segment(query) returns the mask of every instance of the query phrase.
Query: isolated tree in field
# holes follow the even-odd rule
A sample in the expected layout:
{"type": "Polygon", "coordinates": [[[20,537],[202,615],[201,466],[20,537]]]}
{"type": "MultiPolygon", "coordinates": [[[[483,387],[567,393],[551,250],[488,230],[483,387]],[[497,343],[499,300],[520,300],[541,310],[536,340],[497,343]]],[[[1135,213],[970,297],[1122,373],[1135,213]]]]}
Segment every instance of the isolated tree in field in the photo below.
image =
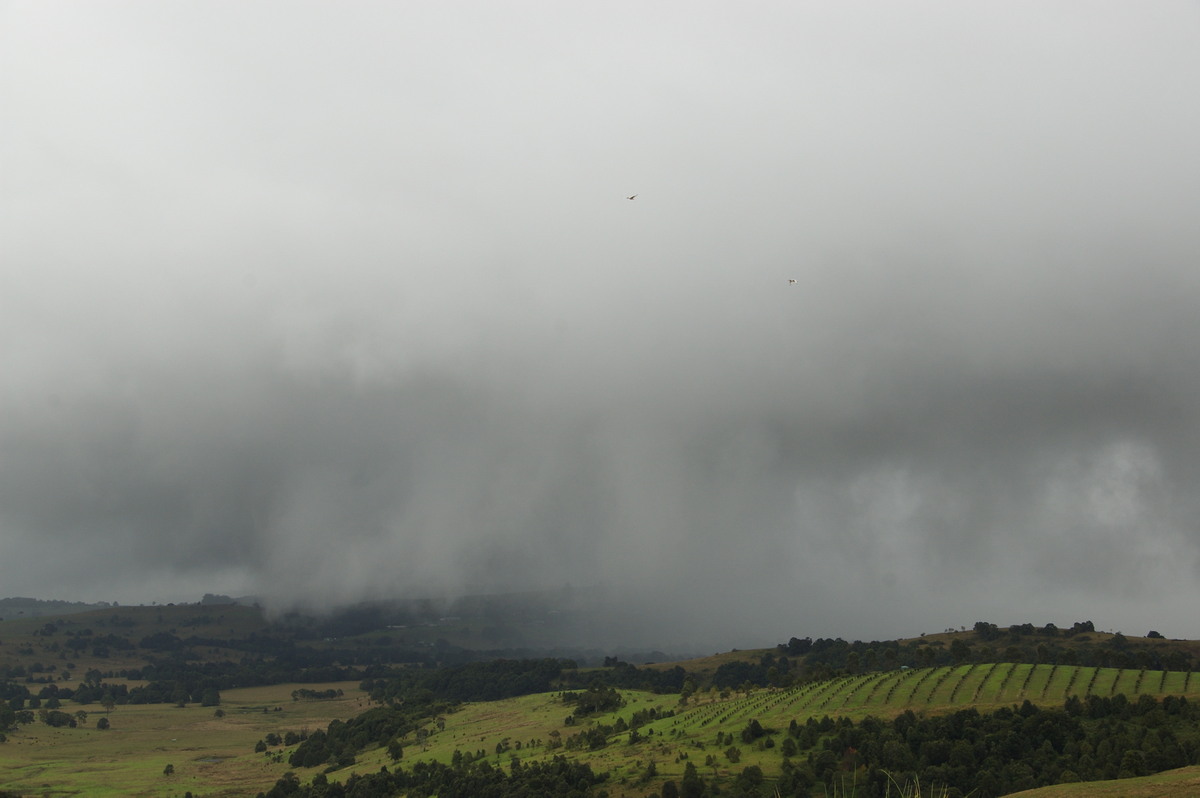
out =
{"type": "Polygon", "coordinates": [[[99,730],[108,730],[110,727],[110,723],[107,717],[102,717],[97,721],[96,728],[99,730]]]}
{"type": "Polygon", "coordinates": [[[757,719],[752,719],[742,731],[740,736],[744,743],[751,743],[764,735],[765,731],[757,719]]]}
{"type": "Polygon", "coordinates": [[[106,690],[100,699],[100,703],[107,713],[111,713],[111,710],[115,707],[116,703],[111,691],[106,690]]]}

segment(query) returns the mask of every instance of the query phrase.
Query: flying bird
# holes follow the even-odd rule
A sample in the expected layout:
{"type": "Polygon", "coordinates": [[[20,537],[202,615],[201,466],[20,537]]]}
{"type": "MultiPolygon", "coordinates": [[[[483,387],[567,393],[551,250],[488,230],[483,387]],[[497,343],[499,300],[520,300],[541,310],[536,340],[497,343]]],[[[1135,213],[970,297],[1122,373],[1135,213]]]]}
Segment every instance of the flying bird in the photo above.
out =
{"type": "Polygon", "coordinates": [[[635,194],[634,195],[628,196],[627,199],[629,200],[633,200],[639,195],[635,194]]]}
{"type": "Polygon", "coordinates": [[[795,285],[797,284],[797,280],[795,279],[788,279],[788,284],[791,285],[795,285]]]}

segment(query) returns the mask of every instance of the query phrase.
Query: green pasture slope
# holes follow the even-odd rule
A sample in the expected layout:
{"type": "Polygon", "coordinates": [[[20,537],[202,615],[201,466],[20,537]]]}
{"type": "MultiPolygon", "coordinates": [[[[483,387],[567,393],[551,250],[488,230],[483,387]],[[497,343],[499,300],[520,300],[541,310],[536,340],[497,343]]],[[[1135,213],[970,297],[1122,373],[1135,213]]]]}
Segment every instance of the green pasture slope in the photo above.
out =
{"type": "Polygon", "coordinates": [[[765,726],[785,727],[794,719],[802,723],[809,718],[844,716],[858,720],[869,715],[888,718],[909,710],[919,713],[947,712],[971,706],[982,711],[1029,701],[1040,706],[1060,707],[1070,695],[1107,697],[1121,693],[1132,699],[1141,694],[1200,696],[1200,673],[1176,673],[1109,668],[1003,663],[978,664],[852,675],[784,690],[758,689],[749,695],[676,709],[676,717],[669,720],[674,727],[689,731],[712,730],[735,731],[754,718],[765,726]]]}
{"type": "Polygon", "coordinates": [[[1008,798],[1194,798],[1200,794],[1200,765],[1165,771],[1157,775],[1100,782],[1088,782],[1050,786],[1011,794],[1008,798]]]}
{"type": "MultiPolygon", "coordinates": [[[[758,765],[769,779],[779,773],[781,751],[741,742],[740,733],[753,719],[766,728],[784,732],[793,720],[848,717],[858,720],[869,715],[889,719],[907,710],[933,715],[974,706],[982,712],[1028,701],[1045,708],[1059,707],[1071,696],[1124,694],[1133,701],[1140,694],[1200,697],[1200,673],[1004,663],[979,664],[882,672],[848,676],[786,689],[759,688],[725,699],[703,699],[679,706],[677,696],[621,689],[627,704],[622,709],[568,726],[563,721],[571,711],[554,692],[467,706],[445,718],[445,729],[429,728],[429,736],[420,744],[414,736],[404,742],[406,765],[423,758],[449,763],[456,750],[468,755],[482,750],[492,763],[507,765],[510,759],[537,760],[564,753],[612,775],[606,787],[613,798],[653,795],[665,779],[680,780],[689,761],[706,777],[735,774],[748,765],[758,765]],[[612,734],[606,747],[593,751],[552,748],[547,744],[555,731],[562,740],[598,724],[610,726],[623,717],[627,723],[635,712],[652,708],[676,713],[637,728],[642,741],[630,746],[628,731],[612,734]],[[742,756],[735,765],[724,754],[730,743],[716,740],[731,735],[742,756]],[[647,781],[643,775],[652,761],[657,774],[647,781]]],[[[382,749],[361,756],[359,766],[389,764],[382,749]]]]}
{"type": "MultiPolygon", "coordinates": [[[[705,778],[733,776],[749,765],[758,765],[769,779],[780,773],[781,750],[741,742],[740,733],[752,720],[783,733],[794,719],[878,716],[887,719],[908,710],[929,715],[973,706],[982,711],[1029,701],[1044,707],[1059,707],[1070,695],[1182,695],[1200,699],[1200,673],[1003,663],[877,672],[850,676],[784,689],[759,688],[721,700],[710,693],[681,706],[677,695],[621,689],[626,705],[617,711],[566,724],[572,708],[555,692],[469,705],[426,726],[424,735],[403,738],[403,766],[425,759],[450,762],[456,751],[472,755],[482,751],[489,761],[506,767],[512,758],[533,762],[564,754],[611,774],[605,788],[613,798],[638,798],[657,793],[666,779],[681,780],[686,763],[693,763],[705,778]],[[637,728],[641,741],[630,745],[630,732],[612,733],[603,748],[571,750],[556,744],[597,724],[611,726],[649,709],[675,713],[637,728]],[[728,760],[729,736],[742,755],[736,764],[728,760]],[[656,775],[645,776],[652,762],[656,775]]],[[[345,697],[334,701],[293,702],[290,685],[222,691],[224,718],[215,718],[212,708],[148,705],[119,707],[111,713],[113,730],[100,733],[93,724],[102,714],[90,705],[86,729],[52,729],[39,723],[17,730],[0,747],[0,785],[32,795],[177,796],[188,790],[201,797],[251,795],[268,788],[290,768],[286,760],[296,746],[280,746],[255,754],[254,743],[267,733],[321,729],[333,718],[347,719],[365,710],[369,704],[353,683],[344,683],[345,697]],[[163,774],[165,764],[174,764],[174,775],[163,774]]],[[[352,772],[372,772],[393,764],[385,747],[362,752],[354,766],[329,773],[329,780],[344,782],[352,772]]],[[[297,775],[307,783],[322,769],[296,768],[297,775]]]]}
{"type": "Polygon", "coordinates": [[[970,706],[983,710],[1020,703],[1026,700],[1041,706],[1060,706],[1070,695],[1108,697],[1121,693],[1132,699],[1143,693],[1154,695],[1200,695],[1200,673],[1051,665],[1000,663],[978,664],[883,672],[843,677],[788,690],[760,692],[757,698],[733,702],[746,705],[728,709],[725,714],[749,717],[757,710],[801,720],[824,715],[860,718],[870,714],[886,718],[910,709],[914,711],[949,711],[970,706]]]}
{"type": "MultiPolygon", "coordinates": [[[[199,798],[243,798],[267,790],[290,769],[281,745],[256,753],[256,743],[268,734],[324,728],[334,719],[346,719],[365,710],[370,704],[356,683],[286,684],[223,691],[220,718],[213,708],[194,704],[183,708],[165,704],[120,705],[108,713],[95,704],[85,706],[86,722],[78,728],[50,727],[40,722],[19,726],[0,747],[0,790],[24,796],[107,798],[178,798],[189,791],[199,798]],[[344,696],[329,700],[295,701],[290,694],[296,688],[343,690],[344,696]],[[108,718],[112,727],[104,732],[95,727],[97,719],[108,718]],[[171,774],[163,772],[171,764],[171,774]]],[[[63,710],[74,713],[80,706],[67,700],[63,710]]]]}

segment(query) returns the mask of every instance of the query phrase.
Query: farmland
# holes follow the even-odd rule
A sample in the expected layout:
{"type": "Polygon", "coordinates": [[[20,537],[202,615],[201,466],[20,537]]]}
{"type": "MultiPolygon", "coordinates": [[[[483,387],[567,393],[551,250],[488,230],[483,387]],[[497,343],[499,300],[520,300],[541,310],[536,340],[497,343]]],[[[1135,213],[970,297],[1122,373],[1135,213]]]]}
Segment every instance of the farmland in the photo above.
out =
{"type": "MultiPolygon", "coordinates": [[[[991,774],[985,796],[1039,784],[1136,776],[1185,783],[1200,747],[1190,704],[1200,704],[1200,672],[1165,668],[1165,662],[1192,664],[1197,644],[1152,636],[1129,639],[1080,624],[1074,630],[978,627],[904,641],[793,640],[768,649],[636,667],[609,656],[603,666],[582,666],[568,659],[497,659],[442,643],[433,647],[422,636],[453,633],[451,626],[428,627],[405,643],[403,626],[356,624],[353,634],[331,635],[329,622],[266,619],[256,608],[190,606],[104,608],[67,616],[18,617],[0,623],[0,673],[8,712],[7,742],[0,744],[0,789],[23,795],[237,796],[269,791],[291,772],[289,787],[320,796],[329,785],[377,780],[381,772],[411,772],[421,761],[443,768],[443,783],[428,790],[457,794],[450,783],[472,767],[503,780],[523,767],[543,774],[567,761],[589,768],[610,798],[656,796],[673,783],[743,795],[818,795],[844,778],[880,779],[881,769],[928,784],[963,782],[972,772],[991,774]],[[1040,750],[992,750],[1003,735],[976,729],[972,749],[958,744],[954,768],[918,743],[950,733],[939,718],[953,718],[957,735],[964,726],[1016,727],[1041,714],[1038,729],[1020,733],[1042,741],[1040,750]],[[612,698],[599,709],[585,709],[580,696],[612,698]],[[1037,766],[1023,778],[1014,762],[1037,766]],[[1060,729],[1038,739],[1042,726],[1060,729]]],[[[404,794],[395,783],[381,787],[376,794],[404,794]]],[[[469,614],[454,622],[467,629],[478,625],[469,614]]]]}
{"type": "MultiPolygon", "coordinates": [[[[708,777],[728,779],[745,767],[756,765],[768,776],[780,770],[780,749],[744,744],[739,762],[730,763],[717,739],[738,737],[753,719],[766,729],[786,730],[791,722],[824,717],[893,717],[907,710],[933,715],[973,706],[981,710],[1029,701],[1049,707],[1063,704],[1068,685],[1090,685],[1096,695],[1156,695],[1162,686],[1200,690],[1200,675],[997,663],[848,676],[789,689],[755,689],[725,698],[705,697],[681,707],[676,696],[633,690],[620,691],[626,706],[571,725],[565,721],[570,712],[557,691],[466,705],[445,717],[442,728],[431,722],[420,737],[415,732],[402,739],[404,765],[423,759],[450,764],[456,753],[483,754],[487,762],[507,766],[513,759],[530,762],[566,752],[561,742],[584,729],[615,726],[638,712],[653,709],[662,716],[637,728],[638,743],[630,743],[631,731],[614,732],[604,748],[566,753],[610,774],[610,796],[644,796],[668,780],[681,780],[687,763],[692,762],[708,777]],[[654,777],[645,776],[652,762],[654,777]]],[[[41,795],[166,796],[191,791],[195,796],[244,796],[267,788],[291,769],[286,760],[296,746],[273,746],[264,752],[254,752],[255,743],[272,733],[309,732],[363,711],[370,704],[354,683],[303,686],[309,689],[342,689],[345,696],[330,701],[292,701],[293,685],[236,689],[223,693],[224,717],[216,718],[211,708],[152,705],[119,707],[111,713],[112,729],[35,727],[12,735],[1,752],[0,777],[8,789],[41,795]]],[[[364,751],[353,766],[330,773],[329,779],[343,780],[353,773],[369,773],[393,762],[382,746],[364,751]]],[[[298,770],[307,780],[318,771],[298,770]]]]}
{"type": "MultiPolygon", "coordinates": [[[[908,710],[921,714],[943,714],[970,707],[983,711],[1029,702],[1048,707],[1061,706],[1068,698],[1068,685],[1091,685],[1097,697],[1159,695],[1160,685],[1189,688],[1175,693],[1199,697],[1200,675],[1038,665],[996,663],[849,676],[784,690],[760,689],[722,699],[705,699],[680,707],[676,697],[638,691],[622,691],[627,703],[622,709],[589,719],[589,725],[608,727],[640,710],[652,708],[674,713],[639,727],[638,734],[646,742],[630,745],[630,731],[614,734],[609,745],[586,756],[593,768],[611,772],[610,793],[614,796],[644,796],[650,791],[643,777],[651,761],[655,763],[655,782],[681,779],[688,761],[702,767],[709,755],[716,755],[717,766],[708,766],[707,774],[727,777],[748,765],[757,765],[767,774],[779,771],[781,757],[778,747],[744,746],[736,766],[728,762],[716,740],[728,736],[737,740],[752,719],[767,729],[786,730],[791,722],[828,716],[861,719],[872,716],[890,719],[908,710]]],[[[563,739],[579,730],[561,723],[567,711],[554,693],[469,705],[447,719],[445,730],[430,735],[424,744],[405,755],[450,763],[455,751],[484,751],[494,763],[545,758],[558,751],[544,745],[556,731],[563,739]]]]}
{"type": "Polygon", "coordinates": [[[95,706],[88,707],[87,721],[75,729],[38,724],[15,731],[0,749],[0,783],[9,791],[40,796],[80,795],[119,798],[130,796],[177,796],[187,791],[206,796],[250,796],[274,782],[289,769],[276,750],[256,754],[254,745],[272,731],[281,734],[287,729],[315,729],[362,711],[366,704],[354,683],[333,683],[319,687],[344,690],[344,698],[328,701],[293,701],[290,695],[297,685],[278,685],[225,691],[221,707],[222,718],[211,707],[152,704],[120,706],[108,713],[95,706]],[[95,721],[105,717],[111,722],[109,730],[97,730],[95,721]],[[169,764],[173,773],[163,774],[169,764]]]}

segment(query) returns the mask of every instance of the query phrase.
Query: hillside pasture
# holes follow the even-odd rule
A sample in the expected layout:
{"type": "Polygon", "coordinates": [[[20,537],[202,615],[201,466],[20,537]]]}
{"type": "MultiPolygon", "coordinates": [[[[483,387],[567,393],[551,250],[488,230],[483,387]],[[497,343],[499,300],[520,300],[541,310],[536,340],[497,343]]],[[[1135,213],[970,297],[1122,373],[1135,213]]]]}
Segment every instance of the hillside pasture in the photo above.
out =
{"type": "Polygon", "coordinates": [[[1192,766],[1168,771],[1150,776],[1122,779],[1118,781],[1096,782],[1056,785],[1011,794],[1005,798],[1193,798],[1200,793],[1200,766],[1192,766]]]}
{"type": "MultiPolygon", "coordinates": [[[[83,707],[89,716],[79,728],[51,727],[38,721],[9,734],[7,743],[0,744],[0,784],[10,791],[37,796],[83,796],[107,798],[178,796],[189,790],[196,796],[247,796],[267,789],[290,769],[285,759],[292,749],[277,747],[255,754],[255,744],[269,733],[322,729],[335,719],[347,719],[367,709],[367,702],[354,682],[316,685],[281,685],[230,690],[222,692],[223,717],[215,717],[215,707],[162,705],[123,705],[106,714],[97,704],[83,707]],[[317,701],[292,701],[291,692],[298,688],[343,690],[343,698],[317,701]],[[108,717],[112,728],[102,731],[95,728],[98,719],[108,717]],[[163,774],[168,764],[174,769],[170,776],[163,774]]],[[[62,711],[75,712],[80,707],[66,701],[62,711]]]]}
{"type": "MultiPolygon", "coordinates": [[[[681,705],[677,695],[621,689],[626,704],[618,710],[568,723],[572,708],[557,691],[465,705],[400,740],[405,767],[420,759],[451,763],[456,751],[507,769],[511,760],[543,760],[560,753],[611,774],[606,787],[612,798],[631,798],[657,792],[666,779],[680,780],[689,761],[706,777],[735,774],[749,765],[758,765],[770,779],[783,761],[779,747],[790,722],[844,716],[859,720],[868,715],[889,719],[907,710],[933,715],[973,706],[983,712],[1028,700],[1046,707],[1061,706],[1068,696],[1127,694],[1131,701],[1141,694],[1197,697],[1200,681],[1187,673],[999,663],[865,673],[784,689],[760,688],[722,698],[709,691],[681,705]],[[651,708],[662,716],[631,731],[612,731],[603,747],[569,749],[563,742],[598,725],[613,726],[651,708]],[[740,736],[752,719],[769,732],[757,741],[745,742],[740,736]],[[726,752],[737,748],[737,762],[726,752]],[[656,775],[645,775],[652,762],[656,775]]],[[[291,768],[286,761],[294,747],[276,746],[255,754],[254,745],[269,734],[322,730],[334,719],[348,720],[371,706],[354,682],[323,685],[282,685],[222,691],[223,718],[216,718],[212,706],[121,705],[110,714],[112,729],[101,732],[94,727],[103,710],[91,704],[86,722],[78,729],[54,728],[39,723],[19,728],[0,749],[0,784],[23,793],[54,796],[177,796],[188,790],[196,796],[245,796],[266,789],[291,769],[306,783],[323,768],[291,768]],[[301,686],[314,690],[341,689],[345,696],[333,700],[293,701],[290,692],[301,686]],[[163,775],[169,763],[174,774],[163,775]]],[[[384,746],[361,752],[355,765],[328,774],[331,781],[345,781],[352,772],[371,772],[393,764],[384,746]]]]}
{"type": "MultiPolygon", "coordinates": [[[[789,689],[760,689],[723,699],[707,696],[680,706],[677,696],[630,690],[620,691],[627,703],[619,710],[565,725],[570,709],[556,692],[470,705],[445,718],[445,730],[432,731],[422,745],[413,735],[403,741],[405,764],[421,758],[450,763],[456,749],[465,754],[480,751],[494,765],[506,767],[511,759],[534,760],[562,754],[588,762],[594,770],[611,773],[606,789],[615,798],[654,794],[668,778],[679,781],[689,760],[706,777],[735,774],[748,765],[758,765],[769,777],[780,770],[781,756],[778,745],[792,720],[844,716],[859,720],[868,715],[889,719],[909,709],[920,714],[935,714],[974,706],[984,711],[1028,701],[1047,707],[1060,707],[1069,695],[1087,696],[1083,689],[1068,691],[1068,687],[1094,687],[1093,693],[1108,698],[1115,687],[1133,701],[1139,694],[1199,696],[1182,691],[1159,692],[1162,686],[1200,686],[1200,680],[1189,680],[1187,674],[1065,666],[1000,663],[872,673],[842,677],[789,689]],[[601,749],[571,751],[548,744],[556,732],[560,741],[598,724],[609,726],[651,707],[675,713],[638,727],[638,742],[631,743],[631,732],[613,733],[601,749]],[[753,719],[772,734],[752,743],[742,742],[741,733],[753,719]],[[731,737],[740,757],[735,764],[726,755],[731,737]],[[651,780],[643,777],[651,762],[657,773],[651,780]]],[[[360,758],[360,766],[388,764],[381,748],[360,758]]]]}

